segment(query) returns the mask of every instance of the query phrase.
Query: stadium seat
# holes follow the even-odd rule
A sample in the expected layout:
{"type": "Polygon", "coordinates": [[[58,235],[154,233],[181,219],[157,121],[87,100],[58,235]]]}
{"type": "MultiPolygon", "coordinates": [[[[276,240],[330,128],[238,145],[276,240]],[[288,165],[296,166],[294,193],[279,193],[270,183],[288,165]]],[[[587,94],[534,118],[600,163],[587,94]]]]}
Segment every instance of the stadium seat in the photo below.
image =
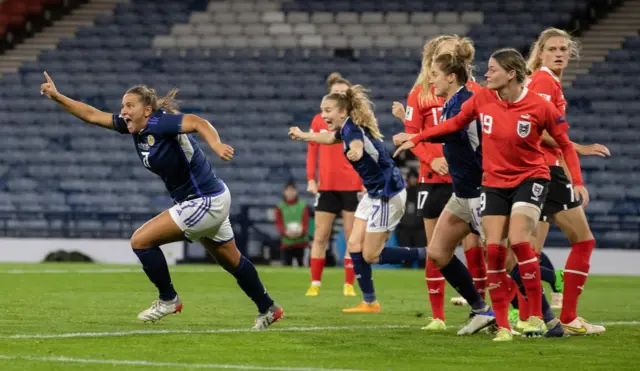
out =
{"type": "MultiPolygon", "coordinates": [[[[306,182],[304,145],[280,141],[272,153],[254,150],[251,135],[266,139],[259,144],[273,148],[272,141],[285,138],[287,125],[308,126],[325,91],[324,77],[335,70],[372,90],[383,132],[390,136],[403,128],[387,109],[393,101],[404,101],[419,71],[423,42],[437,34],[452,33],[469,36],[476,42],[476,76],[481,79],[490,53],[498,47],[511,46],[525,50],[543,28],[565,21],[572,12],[584,8],[585,1],[539,2],[475,0],[436,3],[417,0],[343,0],[331,3],[320,0],[284,1],[230,1],[174,2],[160,5],[152,0],[133,0],[118,5],[112,15],[98,18],[93,26],[82,26],[74,37],[60,41],[56,50],[42,52],[37,61],[25,63],[18,73],[4,74],[0,80],[0,113],[9,125],[0,125],[0,174],[7,174],[9,180],[1,184],[0,194],[26,193],[33,196],[45,186],[53,186],[56,199],[49,202],[51,209],[100,209],[120,212],[131,210],[151,212],[170,205],[161,181],[140,167],[129,138],[102,132],[60,111],[54,103],[41,100],[36,87],[42,82],[41,70],[51,72],[61,92],[117,113],[123,93],[133,83],[147,83],[162,93],[177,85],[182,109],[208,118],[237,151],[234,167],[224,167],[204,142],[200,143],[223,179],[231,185],[235,203],[254,202],[272,206],[280,197],[283,182],[267,180],[270,166],[289,166],[287,174],[300,183],[306,182]],[[257,179],[265,196],[254,201],[246,184],[257,179]],[[141,194],[139,201],[122,198],[126,194],[141,194]],[[117,195],[100,199],[94,195],[103,193],[117,195]],[[347,59],[341,53],[353,53],[347,59]]],[[[610,52],[605,63],[594,63],[589,75],[579,77],[571,89],[566,89],[571,138],[579,143],[600,142],[609,146],[616,156],[609,159],[583,157],[580,162],[594,198],[586,210],[589,216],[598,215],[598,223],[622,223],[638,211],[635,202],[639,199],[634,172],[640,170],[638,136],[632,129],[640,117],[640,106],[632,104],[638,97],[640,82],[640,36],[625,38],[622,49],[610,52]]],[[[89,221],[78,228],[92,233],[100,229],[114,233],[132,226],[118,221],[89,221]]],[[[16,204],[0,197],[0,210],[15,210],[16,204]]],[[[26,208],[41,206],[47,200],[31,197],[37,201],[21,203],[26,208]]],[[[608,241],[619,241],[620,235],[610,235],[608,241]]],[[[34,222],[33,229],[44,225],[34,222]]]]}

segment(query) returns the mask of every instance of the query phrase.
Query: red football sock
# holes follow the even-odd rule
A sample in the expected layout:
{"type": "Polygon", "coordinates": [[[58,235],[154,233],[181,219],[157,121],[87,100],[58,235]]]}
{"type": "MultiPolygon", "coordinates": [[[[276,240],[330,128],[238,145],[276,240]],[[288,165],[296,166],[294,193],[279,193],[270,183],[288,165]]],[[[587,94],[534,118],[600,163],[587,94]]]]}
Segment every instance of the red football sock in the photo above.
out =
{"type": "Polygon", "coordinates": [[[474,284],[476,289],[483,299],[485,298],[485,289],[487,278],[487,272],[485,260],[484,255],[484,250],[482,246],[477,246],[479,247],[474,247],[465,252],[465,255],[467,263],[467,267],[473,279],[474,284]]]}
{"type": "Polygon", "coordinates": [[[564,273],[564,290],[563,305],[560,316],[561,323],[567,324],[574,320],[577,316],[577,306],[579,297],[583,290],[587,279],[590,266],[590,258],[595,245],[595,240],[589,240],[573,244],[571,251],[568,257],[564,273]]]}
{"type": "Polygon", "coordinates": [[[445,289],[446,283],[445,279],[433,261],[427,258],[425,273],[426,280],[433,317],[435,319],[445,320],[444,309],[445,289]]]}
{"type": "Polygon", "coordinates": [[[515,286],[518,303],[519,311],[519,316],[520,320],[525,321],[530,317],[529,303],[528,301],[524,296],[519,289],[516,284],[515,286]]]}
{"type": "Polygon", "coordinates": [[[505,265],[506,255],[507,252],[505,247],[497,244],[489,244],[487,247],[487,259],[488,263],[487,278],[487,286],[496,318],[497,325],[501,328],[511,329],[508,318],[508,310],[510,301],[509,279],[506,273],[505,265]]]}
{"type": "Polygon", "coordinates": [[[517,292],[517,285],[512,278],[508,275],[507,276],[508,280],[509,294],[508,300],[510,304],[511,303],[515,297],[517,292]]]}
{"type": "Polygon", "coordinates": [[[312,283],[315,282],[321,282],[322,274],[325,264],[325,259],[323,258],[311,258],[310,266],[311,268],[311,275],[312,283]]]}
{"type": "Polygon", "coordinates": [[[526,293],[527,297],[529,312],[530,315],[542,318],[542,289],[540,275],[540,266],[535,254],[535,252],[528,241],[517,244],[511,246],[517,258],[521,277],[526,293]]]}
{"type": "Polygon", "coordinates": [[[345,284],[353,285],[355,280],[355,274],[353,264],[353,262],[351,258],[346,258],[345,256],[344,260],[345,282],[345,284]]]}

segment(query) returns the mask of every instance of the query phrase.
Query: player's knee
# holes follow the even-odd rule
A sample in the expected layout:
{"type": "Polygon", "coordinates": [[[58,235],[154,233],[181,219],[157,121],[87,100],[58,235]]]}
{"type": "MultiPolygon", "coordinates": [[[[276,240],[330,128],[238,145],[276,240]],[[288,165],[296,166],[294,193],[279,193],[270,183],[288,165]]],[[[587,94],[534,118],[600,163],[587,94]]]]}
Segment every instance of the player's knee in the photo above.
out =
{"type": "Polygon", "coordinates": [[[329,240],[323,237],[314,237],[314,239],[312,245],[312,249],[320,249],[324,250],[326,248],[328,241],[329,240]]]}
{"type": "Polygon", "coordinates": [[[524,203],[516,203],[512,209],[510,225],[508,236],[509,241],[512,245],[527,241],[530,242],[534,231],[540,218],[540,209],[534,205],[522,202],[524,203]]]}
{"type": "Polygon", "coordinates": [[[136,230],[132,236],[130,240],[130,242],[132,249],[143,249],[148,248],[150,247],[148,241],[144,238],[143,234],[138,231],[140,230],[136,230]]]}
{"type": "Polygon", "coordinates": [[[358,241],[358,242],[351,240],[349,240],[347,244],[347,251],[350,253],[354,253],[361,252],[362,250],[362,243],[358,241]]]}
{"type": "Polygon", "coordinates": [[[429,248],[427,251],[427,259],[428,259],[434,262],[438,267],[442,267],[446,266],[451,258],[451,255],[446,253],[446,252],[441,249],[433,249],[429,248]]]}
{"type": "Polygon", "coordinates": [[[378,261],[379,257],[379,253],[378,253],[374,251],[363,251],[363,258],[365,261],[366,262],[370,264],[376,264],[378,261]]]}

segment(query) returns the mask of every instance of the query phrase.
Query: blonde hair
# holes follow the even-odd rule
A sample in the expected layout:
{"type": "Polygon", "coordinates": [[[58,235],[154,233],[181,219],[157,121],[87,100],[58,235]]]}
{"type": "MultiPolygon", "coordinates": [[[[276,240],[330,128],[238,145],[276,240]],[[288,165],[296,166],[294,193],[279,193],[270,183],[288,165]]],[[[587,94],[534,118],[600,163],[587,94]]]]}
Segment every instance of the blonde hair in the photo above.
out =
{"type": "Polygon", "coordinates": [[[326,95],[324,99],[334,100],[338,109],[345,109],[355,124],[368,130],[373,138],[378,139],[384,138],[379,129],[377,120],[372,109],[373,105],[364,88],[360,85],[356,85],[350,87],[345,93],[334,93],[326,95]]]}
{"type": "Polygon", "coordinates": [[[444,53],[437,56],[434,61],[438,68],[447,75],[452,74],[456,75],[456,80],[459,85],[463,86],[469,81],[470,72],[469,61],[459,55],[466,53],[464,52],[462,44],[457,44],[453,52],[444,53]]]}
{"type": "Polygon", "coordinates": [[[515,78],[518,83],[522,83],[526,80],[527,76],[527,70],[526,63],[523,57],[520,52],[515,49],[511,48],[504,48],[494,52],[491,56],[507,73],[513,71],[515,72],[515,78]]]}
{"type": "Polygon", "coordinates": [[[438,56],[438,52],[443,43],[449,41],[455,41],[458,52],[458,57],[468,62],[468,66],[471,73],[472,63],[475,53],[475,49],[472,40],[466,37],[461,37],[457,35],[441,35],[431,39],[424,45],[423,50],[422,65],[421,70],[414,84],[414,88],[421,86],[422,89],[419,95],[419,101],[426,104],[433,104],[437,103],[437,98],[430,87],[429,79],[431,72],[431,66],[434,60],[438,56]]]}
{"type": "Polygon", "coordinates": [[[344,84],[350,87],[352,86],[351,82],[346,79],[338,72],[333,72],[327,77],[326,82],[327,91],[330,92],[333,85],[338,84],[344,84]]]}
{"type": "Polygon", "coordinates": [[[545,43],[552,37],[562,37],[567,39],[570,52],[569,58],[579,58],[579,43],[566,31],[556,28],[550,27],[541,32],[537,40],[532,44],[526,65],[528,74],[532,74],[541,68],[542,62],[540,55],[544,48],[545,43]]]}
{"type": "Polygon", "coordinates": [[[155,90],[144,85],[137,85],[127,90],[126,94],[135,94],[139,96],[143,105],[147,106],[151,106],[153,111],[161,109],[170,114],[175,114],[179,113],[178,101],[175,98],[179,90],[175,88],[171,89],[163,98],[159,98],[155,90]]]}

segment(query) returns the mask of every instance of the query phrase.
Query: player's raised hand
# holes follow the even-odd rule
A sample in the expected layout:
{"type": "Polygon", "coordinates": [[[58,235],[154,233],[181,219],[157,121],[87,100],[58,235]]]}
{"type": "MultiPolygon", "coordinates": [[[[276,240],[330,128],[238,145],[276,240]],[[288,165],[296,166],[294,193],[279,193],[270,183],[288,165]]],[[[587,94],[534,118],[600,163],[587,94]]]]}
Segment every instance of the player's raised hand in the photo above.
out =
{"type": "Polygon", "coordinates": [[[575,149],[579,155],[584,156],[592,156],[607,157],[611,156],[610,150],[606,146],[599,144],[595,143],[595,144],[586,145],[582,145],[575,149]]]}
{"type": "Polygon", "coordinates": [[[400,133],[393,136],[393,141],[394,145],[399,146],[408,141],[414,136],[414,134],[400,133]]]}
{"type": "Polygon", "coordinates": [[[574,186],[574,193],[576,198],[582,202],[582,206],[585,207],[588,205],[590,199],[589,196],[588,190],[583,186],[574,186]]]}
{"type": "Polygon", "coordinates": [[[220,158],[225,161],[231,161],[233,158],[234,151],[233,147],[223,143],[218,143],[213,149],[220,158]]]}
{"type": "Polygon", "coordinates": [[[415,147],[415,145],[412,141],[408,140],[401,145],[401,146],[397,148],[393,155],[394,158],[398,156],[401,153],[407,150],[411,149],[415,147]]]}
{"type": "Polygon", "coordinates": [[[392,112],[394,116],[398,119],[402,121],[404,121],[405,117],[405,110],[403,104],[399,102],[393,102],[392,108],[392,112]]]}
{"type": "Polygon", "coordinates": [[[288,135],[292,138],[290,139],[299,140],[303,140],[304,134],[300,128],[298,127],[290,127],[289,130],[288,135]]]}
{"type": "Polygon", "coordinates": [[[48,98],[53,99],[57,96],[58,92],[53,81],[50,77],[46,71],[45,70],[44,75],[46,82],[41,85],[41,94],[46,95],[48,98]]]}

